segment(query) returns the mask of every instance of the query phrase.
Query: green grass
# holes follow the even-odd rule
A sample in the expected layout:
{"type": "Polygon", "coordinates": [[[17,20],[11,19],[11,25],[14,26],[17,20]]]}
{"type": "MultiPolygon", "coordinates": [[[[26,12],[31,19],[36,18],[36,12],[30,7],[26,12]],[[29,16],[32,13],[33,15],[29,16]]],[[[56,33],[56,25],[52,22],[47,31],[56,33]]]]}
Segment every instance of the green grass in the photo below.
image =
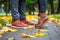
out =
{"type": "MultiPolygon", "coordinates": [[[[6,14],[4,13],[0,13],[0,17],[6,16],[6,14]]],[[[8,12],[8,16],[11,16],[10,12],[9,14],[8,12]]]]}
{"type": "Polygon", "coordinates": [[[53,18],[56,18],[60,20],[60,14],[53,14],[53,18]]]}
{"type": "Polygon", "coordinates": [[[4,25],[4,20],[0,20],[0,25],[1,23],[3,27],[5,24],[4,25]]]}

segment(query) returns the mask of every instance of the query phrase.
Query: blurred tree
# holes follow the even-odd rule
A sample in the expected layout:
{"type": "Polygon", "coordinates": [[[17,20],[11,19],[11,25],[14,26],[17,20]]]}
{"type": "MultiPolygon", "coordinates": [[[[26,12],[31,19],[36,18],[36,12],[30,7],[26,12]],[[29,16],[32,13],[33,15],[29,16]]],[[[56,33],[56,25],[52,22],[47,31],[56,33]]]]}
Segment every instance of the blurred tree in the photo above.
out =
{"type": "Polygon", "coordinates": [[[8,12],[9,14],[10,8],[9,3],[10,5],[10,0],[0,0],[0,7],[1,9],[3,3],[4,5],[4,7],[3,8],[6,14],[6,17],[8,12]]]}
{"type": "Polygon", "coordinates": [[[50,5],[51,9],[51,14],[54,14],[54,6],[53,1],[55,0],[49,0],[50,5]]]}
{"type": "MultiPolygon", "coordinates": [[[[27,4],[26,7],[26,11],[30,12],[29,13],[30,15],[32,11],[34,15],[35,7],[36,9],[37,0],[26,0],[27,4]]],[[[4,7],[3,8],[6,14],[6,17],[10,10],[10,0],[0,0],[0,8],[3,7],[1,5],[4,4],[4,7]]],[[[57,1],[55,0],[46,0],[48,1],[48,5],[47,10],[48,8],[50,12],[51,11],[51,15],[52,14],[56,13],[54,11],[54,5],[53,1],[57,1]],[[51,9],[51,10],[50,10],[50,9],[51,9]]],[[[58,0],[58,7],[57,12],[59,12],[60,8],[60,0],[58,0]]]]}
{"type": "Polygon", "coordinates": [[[58,4],[58,0],[55,0],[53,1],[54,5],[54,12],[56,13],[57,12],[58,4]]]}
{"type": "Polygon", "coordinates": [[[5,0],[0,0],[0,10],[2,8],[2,4],[3,4],[5,0]]]}
{"type": "Polygon", "coordinates": [[[27,4],[26,7],[26,11],[28,11],[31,16],[31,12],[33,12],[34,15],[35,8],[34,7],[36,3],[37,0],[26,0],[27,4]]]}
{"type": "Polygon", "coordinates": [[[55,14],[57,11],[58,6],[58,2],[57,1],[59,0],[54,0],[50,1],[52,0],[47,0],[47,4],[49,4],[47,6],[48,14],[55,14]],[[52,5],[52,3],[53,3],[53,4],[52,5]]]}
{"type": "Polygon", "coordinates": [[[58,0],[58,4],[57,13],[60,13],[60,0],[58,0]]]}
{"type": "Polygon", "coordinates": [[[4,7],[3,7],[6,14],[6,16],[7,16],[10,10],[10,0],[5,0],[4,3],[4,7]]]}

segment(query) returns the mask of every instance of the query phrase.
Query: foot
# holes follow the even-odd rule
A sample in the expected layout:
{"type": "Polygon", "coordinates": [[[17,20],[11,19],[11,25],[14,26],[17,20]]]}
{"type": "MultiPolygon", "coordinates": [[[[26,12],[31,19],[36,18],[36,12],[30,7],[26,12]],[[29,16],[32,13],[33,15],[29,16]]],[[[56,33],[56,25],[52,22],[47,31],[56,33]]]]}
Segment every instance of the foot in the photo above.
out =
{"type": "Polygon", "coordinates": [[[36,25],[35,26],[36,29],[40,29],[46,22],[48,19],[47,15],[46,17],[45,14],[43,15],[44,14],[40,15],[40,19],[38,20],[38,24],[36,25]]]}
{"type": "Polygon", "coordinates": [[[24,23],[19,20],[14,21],[12,22],[12,26],[23,27],[27,27],[27,24],[24,23]]]}
{"type": "Polygon", "coordinates": [[[28,22],[30,21],[24,20],[19,20],[28,25],[33,25],[35,24],[28,22]]]}

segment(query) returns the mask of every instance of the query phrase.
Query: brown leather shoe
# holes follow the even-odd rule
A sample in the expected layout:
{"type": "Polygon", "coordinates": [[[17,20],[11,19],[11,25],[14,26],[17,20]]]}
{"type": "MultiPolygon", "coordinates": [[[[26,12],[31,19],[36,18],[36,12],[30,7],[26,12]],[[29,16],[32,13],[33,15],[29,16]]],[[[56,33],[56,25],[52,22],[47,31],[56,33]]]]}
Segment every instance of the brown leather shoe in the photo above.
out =
{"type": "Polygon", "coordinates": [[[48,18],[44,13],[43,13],[39,15],[40,19],[38,20],[38,24],[36,25],[35,26],[36,29],[39,29],[47,22],[48,18]]]}
{"type": "Polygon", "coordinates": [[[23,27],[27,27],[28,25],[24,23],[19,20],[14,20],[16,21],[12,21],[12,26],[23,27]]]}
{"type": "Polygon", "coordinates": [[[28,22],[30,21],[24,20],[19,20],[28,25],[33,25],[35,24],[28,22]]]}

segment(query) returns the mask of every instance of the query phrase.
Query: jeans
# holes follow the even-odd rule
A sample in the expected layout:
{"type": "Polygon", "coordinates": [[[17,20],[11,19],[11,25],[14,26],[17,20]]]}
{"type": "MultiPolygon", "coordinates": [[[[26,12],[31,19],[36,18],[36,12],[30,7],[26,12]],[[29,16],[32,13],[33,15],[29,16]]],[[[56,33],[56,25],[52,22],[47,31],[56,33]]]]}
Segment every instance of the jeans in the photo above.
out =
{"type": "MultiPolygon", "coordinates": [[[[10,7],[12,14],[12,19],[15,20],[25,20],[26,18],[25,19],[24,9],[26,4],[26,0],[10,0],[11,3],[10,4],[11,9],[10,7]]],[[[39,13],[44,13],[46,10],[46,0],[38,0],[39,13]]]]}
{"type": "Polygon", "coordinates": [[[39,13],[45,13],[46,11],[46,6],[47,0],[38,0],[38,3],[39,13]]]}

